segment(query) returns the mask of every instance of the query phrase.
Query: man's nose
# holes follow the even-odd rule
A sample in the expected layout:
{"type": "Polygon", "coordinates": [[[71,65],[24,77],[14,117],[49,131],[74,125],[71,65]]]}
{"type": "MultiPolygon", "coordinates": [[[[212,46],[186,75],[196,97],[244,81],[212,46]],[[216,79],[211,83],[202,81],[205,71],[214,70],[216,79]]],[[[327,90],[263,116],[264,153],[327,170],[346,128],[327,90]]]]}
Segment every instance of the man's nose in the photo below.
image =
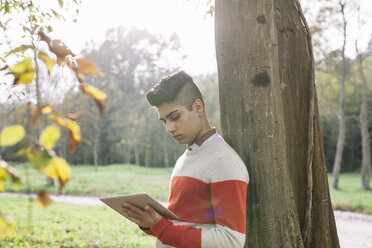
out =
{"type": "Polygon", "coordinates": [[[176,129],[176,125],[173,123],[172,122],[168,122],[166,125],[166,126],[168,133],[171,133],[169,134],[173,133],[176,129]]]}

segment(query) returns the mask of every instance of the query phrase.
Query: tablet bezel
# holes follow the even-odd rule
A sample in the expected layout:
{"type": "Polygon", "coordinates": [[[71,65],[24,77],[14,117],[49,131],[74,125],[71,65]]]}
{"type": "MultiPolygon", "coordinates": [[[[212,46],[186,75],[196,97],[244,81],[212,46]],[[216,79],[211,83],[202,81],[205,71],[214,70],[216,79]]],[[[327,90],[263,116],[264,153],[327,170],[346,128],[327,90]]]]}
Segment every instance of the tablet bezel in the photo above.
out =
{"type": "Polygon", "coordinates": [[[145,206],[148,205],[150,206],[165,218],[175,220],[179,219],[180,218],[160,203],[151,197],[145,192],[139,192],[141,193],[137,193],[121,195],[116,196],[104,197],[99,198],[101,201],[125,217],[120,208],[123,206],[124,202],[127,202],[143,210],[144,210],[145,206]]]}

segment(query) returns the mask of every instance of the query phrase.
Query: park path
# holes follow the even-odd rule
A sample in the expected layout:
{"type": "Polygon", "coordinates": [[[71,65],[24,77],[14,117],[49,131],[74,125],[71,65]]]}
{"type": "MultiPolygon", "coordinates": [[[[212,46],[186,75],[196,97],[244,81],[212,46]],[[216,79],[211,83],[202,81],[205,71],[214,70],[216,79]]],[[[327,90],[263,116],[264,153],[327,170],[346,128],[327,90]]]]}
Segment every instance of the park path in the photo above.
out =
{"type": "MultiPolygon", "coordinates": [[[[372,248],[372,215],[343,211],[338,211],[336,210],[334,211],[336,222],[341,248],[372,248]]],[[[105,206],[97,197],[82,196],[60,195],[51,195],[52,200],[56,202],[63,202],[76,204],[91,205],[98,205],[105,206]]],[[[0,196],[20,196],[27,197],[30,195],[24,194],[18,193],[14,193],[2,192],[0,196]]],[[[35,194],[31,194],[32,198],[37,196],[35,194]]],[[[164,205],[168,204],[165,202],[160,202],[164,205]]]]}

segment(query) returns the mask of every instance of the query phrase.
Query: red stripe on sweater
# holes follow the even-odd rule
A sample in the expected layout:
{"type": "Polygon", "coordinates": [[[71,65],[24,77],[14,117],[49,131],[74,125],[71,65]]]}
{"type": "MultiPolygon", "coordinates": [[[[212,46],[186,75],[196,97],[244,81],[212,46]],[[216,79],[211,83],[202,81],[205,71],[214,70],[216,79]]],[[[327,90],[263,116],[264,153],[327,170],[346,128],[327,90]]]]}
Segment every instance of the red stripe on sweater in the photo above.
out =
{"type": "Polygon", "coordinates": [[[213,183],[211,185],[211,199],[213,207],[215,222],[220,225],[229,227],[230,229],[246,234],[246,203],[247,183],[242,181],[236,180],[229,180],[213,183]]]}
{"type": "Polygon", "coordinates": [[[247,183],[239,180],[229,180],[209,184],[195,178],[183,176],[176,176],[171,178],[171,189],[168,208],[173,212],[180,217],[180,221],[185,222],[199,223],[218,224],[229,227],[231,229],[242,233],[246,233],[246,199],[247,183]]]}
{"type": "Polygon", "coordinates": [[[168,209],[175,213],[176,215],[180,217],[179,221],[185,222],[200,223],[205,223],[214,224],[213,215],[208,214],[212,207],[210,199],[210,185],[199,180],[194,178],[183,176],[176,176],[171,178],[170,192],[168,209]]]}
{"type": "Polygon", "coordinates": [[[201,234],[202,230],[191,226],[179,226],[173,225],[173,223],[163,217],[151,230],[154,236],[156,237],[164,244],[176,247],[191,248],[201,248],[201,234]]]}

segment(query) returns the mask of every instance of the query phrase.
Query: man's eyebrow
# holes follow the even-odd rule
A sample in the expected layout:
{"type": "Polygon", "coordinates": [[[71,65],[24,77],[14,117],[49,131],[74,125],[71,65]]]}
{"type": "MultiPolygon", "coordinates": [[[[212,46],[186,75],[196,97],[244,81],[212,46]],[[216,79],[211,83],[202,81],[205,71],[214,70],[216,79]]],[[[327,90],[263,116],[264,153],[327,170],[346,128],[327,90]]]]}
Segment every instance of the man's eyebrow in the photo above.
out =
{"type": "MultiPolygon", "coordinates": [[[[177,109],[169,113],[164,117],[167,118],[173,114],[174,113],[180,110],[177,109]]],[[[158,119],[161,120],[165,120],[162,118],[158,119]]]]}

